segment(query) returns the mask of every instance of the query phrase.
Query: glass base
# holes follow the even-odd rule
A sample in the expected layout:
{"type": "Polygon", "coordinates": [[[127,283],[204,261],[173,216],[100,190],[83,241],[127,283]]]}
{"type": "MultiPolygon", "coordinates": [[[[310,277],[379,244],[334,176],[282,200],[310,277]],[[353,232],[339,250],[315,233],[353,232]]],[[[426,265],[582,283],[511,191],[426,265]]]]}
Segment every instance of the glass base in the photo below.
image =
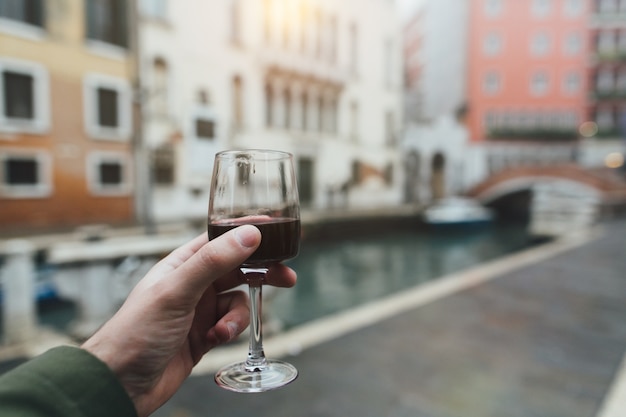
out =
{"type": "Polygon", "coordinates": [[[262,369],[258,369],[251,371],[246,370],[246,366],[245,362],[235,363],[227,366],[219,370],[215,376],[215,382],[221,387],[231,391],[243,393],[254,393],[268,391],[282,387],[290,383],[296,379],[298,375],[297,369],[292,365],[283,361],[273,360],[267,360],[266,364],[262,369]]]}

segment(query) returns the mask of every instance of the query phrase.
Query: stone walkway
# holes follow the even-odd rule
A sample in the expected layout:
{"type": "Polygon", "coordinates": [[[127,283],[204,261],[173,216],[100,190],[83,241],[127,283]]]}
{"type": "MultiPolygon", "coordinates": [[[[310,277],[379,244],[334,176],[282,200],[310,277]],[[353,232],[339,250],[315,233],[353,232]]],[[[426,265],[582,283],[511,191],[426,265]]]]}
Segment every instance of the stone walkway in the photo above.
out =
{"type": "MultiPolygon", "coordinates": [[[[203,364],[171,401],[154,415],[158,417],[190,417],[209,416],[232,417],[267,416],[327,417],[331,416],[390,417],[624,417],[626,370],[619,371],[626,349],[626,221],[605,225],[603,235],[584,243],[547,247],[522,256],[533,258],[520,263],[519,255],[452,277],[428,288],[416,289],[414,305],[405,304],[408,294],[357,310],[353,316],[344,314],[335,325],[332,318],[308,327],[309,333],[320,334],[319,343],[306,342],[300,331],[301,344],[283,339],[266,343],[267,355],[274,356],[304,348],[298,355],[286,357],[300,370],[300,377],[289,387],[263,394],[236,394],[221,390],[213,382],[210,365],[203,364]],[[359,319],[369,307],[369,315],[383,318],[366,323],[359,319]],[[392,309],[395,314],[387,314],[382,305],[392,309]],[[419,295],[430,290],[431,296],[419,295]]],[[[221,360],[229,355],[222,351],[213,355],[221,360]]]]}

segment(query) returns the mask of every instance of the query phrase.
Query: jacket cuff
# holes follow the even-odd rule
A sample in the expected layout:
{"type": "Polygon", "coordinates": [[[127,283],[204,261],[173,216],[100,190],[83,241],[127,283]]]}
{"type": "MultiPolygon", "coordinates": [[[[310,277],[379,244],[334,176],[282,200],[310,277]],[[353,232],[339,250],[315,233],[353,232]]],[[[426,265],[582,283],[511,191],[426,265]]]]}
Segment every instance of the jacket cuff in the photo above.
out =
{"type": "Polygon", "coordinates": [[[137,415],[132,401],[115,375],[105,363],[87,351],[76,347],[63,346],[54,348],[12,370],[0,378],[0,400],[6,405],[12,404],[16,407],[25,406],[37,415],[58,415],[82,417],[136,417],[137,415]]]}

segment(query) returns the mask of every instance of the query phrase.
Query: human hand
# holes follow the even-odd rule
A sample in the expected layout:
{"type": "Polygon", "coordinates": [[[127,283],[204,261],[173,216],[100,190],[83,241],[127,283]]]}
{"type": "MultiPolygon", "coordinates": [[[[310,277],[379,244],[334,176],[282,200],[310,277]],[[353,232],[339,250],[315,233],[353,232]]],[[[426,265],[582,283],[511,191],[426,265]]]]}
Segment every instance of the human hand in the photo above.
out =
{"type": "MultiPolygon", "coordinates": [[[[154,266],[130,293],[126,301],[114,316],[82,346],[107,364],[118,377],[133,401],[139,417],[149,415],[172,396],[204,354],[214,347],[231,340],[249,325],[249,314],[246,295],[239,291],[224,292],[241,284],[238,266],[253,253],[260,243],[261,235],[257,228],[248,225],[239,227],[207,243],[207,234],[202,235],[177,249],[154,266]]],[[[265,284],[290,288],[295,284],[296,276],[295,271],[278,263],[270,268],[265,284]]]]}

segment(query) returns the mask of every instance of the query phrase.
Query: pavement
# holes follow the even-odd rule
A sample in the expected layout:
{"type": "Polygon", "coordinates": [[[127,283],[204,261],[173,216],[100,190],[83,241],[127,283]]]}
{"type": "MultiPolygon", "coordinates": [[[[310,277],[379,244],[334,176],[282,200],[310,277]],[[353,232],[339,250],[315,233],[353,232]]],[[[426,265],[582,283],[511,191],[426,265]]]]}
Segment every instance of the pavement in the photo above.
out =
{"type": "MultiPolygon", "coordinates": [[[[438,279],[387,298],[327,317],[266,339],[265,348],[268,357],[282,358],[294,364],[300,372],[298,379],[285,388],[261,394],[238,394],[218,389],[213,380],[213,372],[220,366],[245,357],[245,344],[236,344],[210,352],[173,398],[155,413],[154,417],[245,416],[351,417],[626,417],[626,220],[620,220],[438,279]]],[[[23,359],[11,359],[6,350],[0,353],[0,372],[18,363],[23,359]]]]}
{"type": "Polygon", "coordinates": [[[233,346],[209,353],[175,396],[153,415],[157,417],[235,416],[310,417],[326,416],[397,417],[626,417],[626,221],[615,221],[595,230],[575,235],[446,277],[386,299],[312,323],[266,340],[265,350],[268,357],[280,357],[294,364],[300,371],[298,379],[286,388],[260,394],[238,394],[222,390],[215,385],[212,374],[217,366],[245,357],[245,346],[233,346]]]}

